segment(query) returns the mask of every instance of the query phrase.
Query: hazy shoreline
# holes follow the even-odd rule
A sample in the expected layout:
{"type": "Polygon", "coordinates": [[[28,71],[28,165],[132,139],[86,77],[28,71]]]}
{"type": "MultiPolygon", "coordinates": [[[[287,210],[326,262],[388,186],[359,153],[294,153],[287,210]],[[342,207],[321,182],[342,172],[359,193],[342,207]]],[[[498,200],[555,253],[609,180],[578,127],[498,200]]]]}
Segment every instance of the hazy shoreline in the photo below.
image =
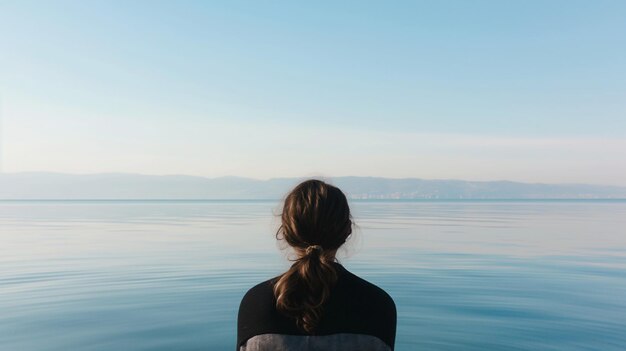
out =
{"type": "MultiPolygon", "coordinates": [[[[288,190],[307,177],[287,178],[274,178],[266,180],[238,177],[228,177],[210,178],[180,175],[167,176],[111,173],[99,174],[71,174],[35,172],[23,173],[0,173],[0,200],[202,200],[266,200],[281,199],[288,190]]],[[[599,199],[626,199],[626,187],[605,185],[526,183],[502,180],[496,181],[474,181],[439,179],[362,177],[345,176],[341,177],[320,177],[340,187],[351,200],[420,200],[424,201],[465,200],[599,199]]]]}

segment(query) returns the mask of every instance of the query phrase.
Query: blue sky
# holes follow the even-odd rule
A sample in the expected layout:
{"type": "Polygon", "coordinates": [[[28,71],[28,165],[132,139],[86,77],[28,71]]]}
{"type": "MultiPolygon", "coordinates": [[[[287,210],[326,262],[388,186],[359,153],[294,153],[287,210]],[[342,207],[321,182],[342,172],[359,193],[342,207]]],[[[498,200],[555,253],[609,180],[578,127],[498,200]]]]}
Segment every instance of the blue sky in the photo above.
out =
{"type": "Polygon", "coordinates": [[[577,182],[626,185],[626,1],[491,1],[329,2],[225,1],[221,2],[157,1],[46,2],[0,1],[0,101],[2,113],[2,167],[5,172],[45,170],[71,173],[130,172],[153,174],[234,175],[258,178],[317,175],[332,176],[355,175],[485,180],[504,179],[535,182],[577,182]]]}

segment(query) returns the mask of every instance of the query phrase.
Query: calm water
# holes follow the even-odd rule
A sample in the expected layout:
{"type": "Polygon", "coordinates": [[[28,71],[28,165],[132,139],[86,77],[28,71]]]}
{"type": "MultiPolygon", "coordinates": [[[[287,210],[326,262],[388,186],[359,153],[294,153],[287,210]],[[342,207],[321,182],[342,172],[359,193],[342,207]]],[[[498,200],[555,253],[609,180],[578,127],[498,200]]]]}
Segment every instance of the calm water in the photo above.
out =
{"type": "MultiPolygon", "coordinates": [[[[280,273],[288,265],[274,240],[279,202],[0,202],[0,350],[234,350],[236,314],[240,299],[250,286],[280,273]]],[[[352,202],[353,215],[359,227],[341,258],[345,267],[389,291],[398,306],[397,350],[626,350],[626,202],[620,201],[478,201],[474,202],[352,202]]]]}

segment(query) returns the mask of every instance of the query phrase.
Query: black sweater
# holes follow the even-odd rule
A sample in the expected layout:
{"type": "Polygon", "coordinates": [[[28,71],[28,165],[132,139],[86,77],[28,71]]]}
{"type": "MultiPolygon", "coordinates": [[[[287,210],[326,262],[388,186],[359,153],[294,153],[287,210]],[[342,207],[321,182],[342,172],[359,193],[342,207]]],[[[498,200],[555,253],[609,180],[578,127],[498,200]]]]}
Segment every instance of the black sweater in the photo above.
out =
{"type": "Polygon", "coordinates": [[[338,274],[338,280],[331,290],[330,296],[324,306],[322,317],[312,337],[297,327],[294,320],[281,314],[276,308],[273,287],[278,277],[263,282],[250,289],[243,298],[240,305],[238,317],[237,351],[250,350],[328,349],[328,345],[333,345],[331,349],[353,349],[358,344],[372,350],[393,350],[395,341],[396,325],[396,309],[394,301],[385,291],[346,270],[342,265],[333,262],[338,274]]]}

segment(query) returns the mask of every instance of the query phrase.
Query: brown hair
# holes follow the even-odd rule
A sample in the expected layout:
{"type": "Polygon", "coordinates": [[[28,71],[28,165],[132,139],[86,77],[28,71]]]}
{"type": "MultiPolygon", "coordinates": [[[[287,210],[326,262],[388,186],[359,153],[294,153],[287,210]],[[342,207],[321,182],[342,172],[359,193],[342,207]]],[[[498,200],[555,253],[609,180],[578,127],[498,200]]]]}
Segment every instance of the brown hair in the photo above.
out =
{"type": "Polygon", "coordinates": [[[323,306],[330,295],[331,289],[337,279],[337,273],[332,263],[338,248],[342,246],[352,232],[352,218],[346,197],[341,190],[320,180],[312,179],[300,183],[286,196],[281,217],[282,222],[276,234],[277,239],[283,240],[293,248],[298,257],[289,270],[279,277],[273,288],[277,307],[280,312],[295,319],[297,325],[307,333],[313,334],[322,316],[323,306]]]}

